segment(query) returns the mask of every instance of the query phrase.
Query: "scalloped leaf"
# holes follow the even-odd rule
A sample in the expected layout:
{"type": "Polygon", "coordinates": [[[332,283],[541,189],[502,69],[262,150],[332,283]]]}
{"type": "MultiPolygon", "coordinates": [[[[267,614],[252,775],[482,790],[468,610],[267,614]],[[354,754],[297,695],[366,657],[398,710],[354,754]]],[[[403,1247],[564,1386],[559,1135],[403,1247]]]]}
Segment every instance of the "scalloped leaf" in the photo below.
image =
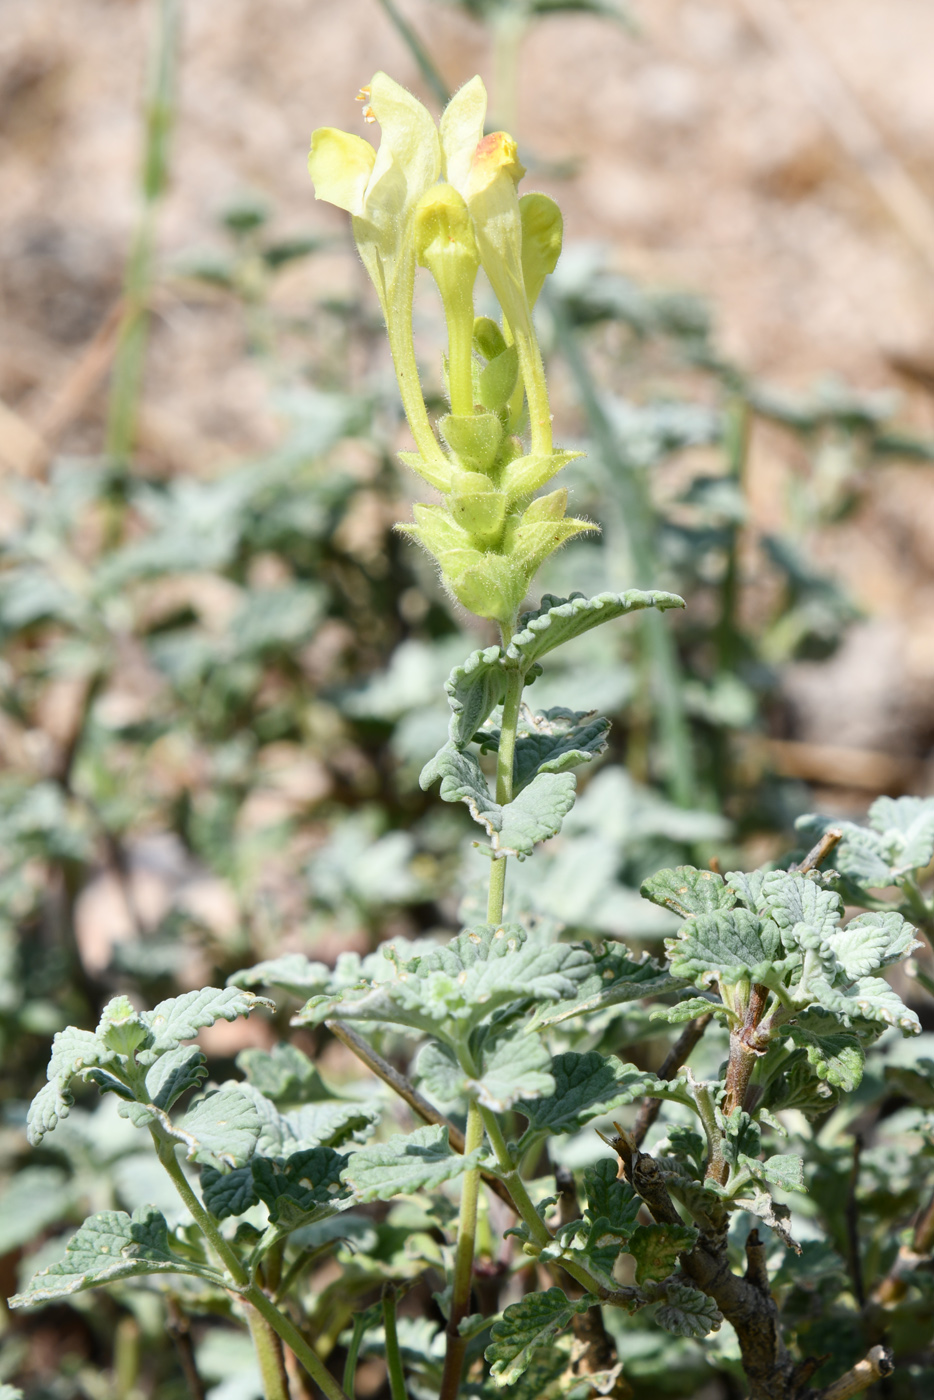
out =
{"type": "Polygon", "coordinates": [[[678,1024],[696,1019],[700,1016],[712,1012],[724,1015],[725,1009],[721,1003],[702,997],[691,997],[683,1000],[671,1006],[655,1006],[650,1009],[649,1015],[651,1020],[663,1020],[671,1024],[678,1024]]]}
{"type": "Polygon", "coordinates": [[[580,981],[569,1003],[562,1002],[553,1009],[537,1007],[530,1024],[530,1028],[554,1025],[575,1016],[598,1011],[675,988],[680,984],[668,971],[646,954],[637,960],[621,945],[609,945],[593,961],[592,971],[580,981]]]}
{"type": "MultiPolygon", "coordinates": [[[[551,1002],[573,999],[580,982],[593,973],[594,961],[591,949],[581,945],[533,942],[519,925],[469,927],[444,946],[433,948],[403,962],[392,946],[385,951],[396,963],[395,977],[352,987],[320,1004],[314,1001],[307,1010],[315,1022],[335,1011],[347,1019],[387,1022],[418,1028],[455,1044],[504,1005],[527,999],[551,1002]]],[[[303,1023],[304,1009],[295,1020],[303,1023]]]]}
{"type": "Polygon", "coordinates": [[[865,977],[856,981],[853,986],[843,989],[832,988],[825,983],[814,986],[814,1001],[826,1010],[838,1014],[845,1026],[858,1025],[860,1019],[898,1027],[906,1035],[920,1034],[921,1026],[916,1013],[905,1006],[896,992],[883,978],[865,977]]]}
{"type": "Polygon", "coordinates": [[[597,1298],[588,1294],[574,1301],[569,1299],[560,1288],[554,1287],[542,1293],[531,1293],[505,1309],[503,1316],[494,1323],[491,1330],[491,1341],[484,1353],[486,1360],[492,1363],[492,1373],[504,1385],[510,1385],[518,1379],[530,1364],[534,1350],[546,1345],[568,1326],[572,1318],[598,1302],[597,1298]]]}
{"type": "Polygon", "coordinates": [[[235,1062],[250,1084],[272,1102],[300,1100],[304,1103],[329,1098],[330,1095],[310,1057],[290,1042],[280,1042],[269,1051],[251,1047],[238,1053],[235,1062]]]}
{"type": "Polygon", "coordinates": [[[674,1272],[680,1255],[692,1249],[699,1238],[699,1232],[694,1226],[662,1224],[639,1225],[629,1238],[626,1248],[636,1261],[636,1281],[640,1286],[647,1281],[661,1281],[674,1272]]]}
{"type": "Polygon", "coordinates": [[[359,1201],[389,1200],[399,1194],[412,1194],[425,1189],[432,1189],[480,1165],[484,1155],[483,1147],[468,1155],[457,1154],[450,1148],[447,1126],[425,1126],[407,1134],[395,1134],[385,1143],[373,1144],[354,1153],[342,1171],[341,1178],[353,1191],[359,1201]]]}
{"type": "Polygon", "coordinates": [[[467,746],[493,711],[503,700],[508,677],[504,652],[500,646],[491,646],[472,653],[463,663],[452,670],[444,686],[452,713],[449,730],[451,742],[460,750],[467,746]]]}
{"type": "Polygon", "coordinates": [[[850,980],[855,980],[882,969],[906,957],[915,949],[921,946],[921,941],[915,937],[916,930],[900,913],[893,911],[863,913],[851,920],[844,928],[835,930],[828,940],[838,962],[850,980]]]}
{"type": "Polygon", "coordinates": [[[121,1211],[103,1211],[88,1218],[68,1242],[64,1258],[43,1270],[31,1279],[23,1292],[9,1299],[10,1307],[20,1307],[57,1300],[87,1289],[146,1274],[165,1273],[202,1275],[203,1271],[193,1267],[185,1258],[171,1251],[166,1222],[161,1213],[151,1206],[141,1206],[131,1216],[121,1211]]]}
{"type": "Polygon", "coordinates": [[[567,1052],[553,1056],[550,1067],[556,1089],[551,1095],[531,1101],[521,1100],[514,1106],[529,1120],[530,1129],[557,1134],[575,1131],[593,1120],[645,1096],[661,1097],[688,1105],[692,1102],[681,1080],[664,1081],[610,1056],[591,1051],[586,1053],[567,1052]]]}
{"type": "Polygon", "coordinates": [[[300,1150],[308,1150],[320,1147],[336,1148],[351,1140],[361,1141],[372,1132],[381,1115],[378,1107],[349,1100],[329,1099],[301,1105],[282,1111],[251,1083],[237,1083],[233,1088],[252,1104],[261,1126],[256,1148],[257,1154],[268,1157],[288,1156],[300,1150]]]}
{"type": "MultiPolygon", "coordinates": [[[[144,1055],[152,1058],[175,1048],[186,1040],[194,1039],[201,1029],[211,1026],[220,1020],[232,1021],[241,1016],[247,1016],[259,1006],[274,1011],[276,1007],[272,1001],[235,986],[222,988],[210,987],[186,993],[178,997],[167,999],[157,1005],[151,1012],[143,1013],[143,1018],[151,1030],[153,1039],[144,1055]]],[[[139,1055],[140,1063],[145,1059],[139,1055]]]]}
{"type": "Polygon", "coordinates": [[[460,752],[450,740],[422,770],[419,781],[424,790],[439,778],[441,800],[465,802],[474,820],[486,830],[493,852],[498,856],[512,855],[521,858],[531,855],[536,844],[557,834],[567,813],[573,805],[577,781],[573,774],[541,773],[508,804],[500,805],[491,796],[486,778],[474,754],[460,752]]]}
{"type": "Polygon", "coordinates": [[[205,1056],[198,1046],[179,1046],[159,1057],[146,1074],[146,1089],[153,1103],[161,1109],[168,1111],[181,1095],[193,1088],[199,1087],[208,1073],[205,1056]]]}
{"type": "Polygon", "coordinates": [[[684,607],[684,600],[675,594],[659,591],[643,591],[634,589],[621,593],[605,592],[589,599],[577,592],[567,599],[544,594],[539,610],[522,616],[519,625],[520,629],[512,639],[506,651],[507,659],[520,659],[527,664],[535,661],[555,648],[605,622],[648,608],[663,610],[684,607]]]}
{"type": "MultiPolygon", "coordinates": [[[[610,723],[606,718],[594,718],[593,713],[570,711],[559,706],[534,714],[527,712],[520,721],[520,731],[516,740],[514,766],[514,787],[517,792],[524,788],[540,773],[559,773],[581,764],[590,762],[604,751],[610,723]]],[[[477,737],[483,751],[498,750],[500,730],[490,730],[477,737]]]]}
{"type": "Polygon", "coordinates": [[[732,909],[736,902],[736,895],[725,883],[722,877],[714,872],[689,866],[681,866],[674,869],[664,869],[644,881],[639,889],[642,896],[655,904],[673,911],[684,917],[732,909]]]}
{"type": "Polygon", "coordinates": [[[700,1338],[718,1330],[724,1319],[713,1299],[688,1284],[674,1279],[666,1288],[666,1300],[656,1311],[656,1320],[667,1331],[682,1337],[700,1338]]]}
{"type": "Polygon", "coordinates": [[[772,871],[765,877],[759,902],[759,912],[772,918],[784,934],[790,932],[798,925],[804,925],[826,940],[833,934],[843,914],[843,903],[835,890],[824,888],[819,875],[785,871],[772,871]]]}
{"type": "Polygon", "coordinates": [[[805,1012],[796,1023],[788,1027],[788,1034],[795,1044],[805,1050],[808,1062],[820,1080],[850,1093],[857,1088],[862,1079],[865,1060],[865,1052],[857,1037],[846,1032],[832,1017],[822,1017],[817,1013],[805,1012]]]}
{"type": "Polygon", "coordinates": [[[926,867],[934,856],[934,799],[911,796],[905,796],[895,799],[883,796],[875,800],[868,811],[870,826],[881,835],[890,863],[892,877],[897,880],[914,870],[926,867]]]}
{"type": "Polygon", "coordinates": [[[45,1134],[53,1130],[61,1120],[67,1117],[74,1100],[70,1090],[70,1084],[74,1078],[85,1075],[88,1070],[118,1064],[119,1056],[94,1032],[70,1026],[54,1034],[47,1074],[47,1083],[33,1099],[27,1114],[27,1138],[31,1145],[38,1146],[45,1134]]]}
{"type": "Polygon", "coordinates": [[[741,1154],[738,1159],[739,1164],[747,1169],[756,1178],[787,1191],[805,1193],[806,1189],[804,1182],[803,1159],[795,1154],[776,1154],[761,1160],[741,1154]]]}
{"type": "Polygon", "coordinates": [[[537,1036],[528,1034],[523,1030],[510,1036],[499,1037],[488,1047],[484,1046],[482,1056],[482,1070],[477,1079],[466,1081],[467,1092],[474,1092],[481,1103],[497,1112],[503,1112],[523,1101],[536,1100],[554,1092],[555,1082],[551,1069],[552,1054],[537,1036]]]}
{"type": "Polygon", "coordinates": [[[194,1104],[179,1124],[172,1125],[171,1134],[186,1145],[188,1160],[237,1167],[244,1165],[254,1152],[262,1127],[255,1105],[238,1089],[221,1089],[211,1092],[194,1104]]]}
{"type": "Polygon", "coordinates": [[[780,947],[779,929],[773,922],[764,922],[745,909],[736,908],[715,913],[691,916],[677,937],[664,940],[673,975],[692,980],[702,989],[714,980],[729,986],[744,980],[763,982],[785,966],[775,959],[780,947]]]}
{"type": "Polygon", "coordinates": [[[332,970],[324,963],[311,960],[299,953],[289,953],[276,958],[263,961],[248,969],[239,970],[228,979],[228,987],[249,988],[259,986],[278,988],[300,999],[304,999],[328,986],[333,976],[332,970]]]}

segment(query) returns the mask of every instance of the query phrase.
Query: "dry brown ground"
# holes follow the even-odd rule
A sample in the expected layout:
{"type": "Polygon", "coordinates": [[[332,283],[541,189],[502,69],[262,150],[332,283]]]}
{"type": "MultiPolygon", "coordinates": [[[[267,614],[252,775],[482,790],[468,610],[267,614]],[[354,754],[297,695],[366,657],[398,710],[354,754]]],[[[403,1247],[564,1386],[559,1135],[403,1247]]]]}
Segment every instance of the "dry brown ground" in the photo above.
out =
{"type": "MultiPolygon", "coordinates": [[[[638,36],[590,17],[558,16],[536,25],[523,43],[517,135],[542,160],[579,159],[575,178],[543,181],[566,210],[569,238],[605,240],[619,267],[710,297],[727,351],[778,383],[799,388],[831,372],[865,388],[898,388],[908,421],[934,432],[934,259],[920,255],[801,85],[793,66],[749,21],[747,0],[637,0],[638,36]],[[915,378],[898,377],[892,356],[914,361],[915,378]]],[[[25,424],[41,430],[67,377],[118,296],[124,257],[137,214],[141,79],[154,6],[136,0],[3,0],[0,30],[0,399],[25,424]]],[[[427,97],[412,59],[375,0],[187,0],[172,185],[160,222],[160,251],[165,262],[193,246],[216,243],[216,212],[247,187],[268,196],[281,232],[342,226],[335,212],[313,203],[304,165],[308,134],[316,124],[356,125],[356,89],[379,67],[427,97]]],[[[923,748],[934,722],[934,471],[894,467],[881,478],[868,508],[826,544],[826,554],[870,616],[831,668],[797,674],[805,738],[885,749],[923,748]]],[[[223,301],[170,294],[161,298],[149,366],[143,446],[172,469],[205,469],[270,441],[277,433],[263,370],[245,355],[240,315],[223,301]]],[[[857,103],[922,190],[934,198],[934,7],[912,0],[785,0],[798,37],[844,78],[857,103]]],[[[488,34],[453,5],[433,0],[398,0],[425,39],[450,87],[492,68],[488,34]]],[[[282,304],[304,309],[317,289],[350,285],[360,274],[350,257],[339,253],[285,275],[276,294],[282,304]]],[[[753,487],[763,524],[778,507],[774,483],[790,465],[765,435],[755,443],[753,487]]],[[[103,395],[97,391],[63,441],[75,448],[99,445],[103,395]]]]}

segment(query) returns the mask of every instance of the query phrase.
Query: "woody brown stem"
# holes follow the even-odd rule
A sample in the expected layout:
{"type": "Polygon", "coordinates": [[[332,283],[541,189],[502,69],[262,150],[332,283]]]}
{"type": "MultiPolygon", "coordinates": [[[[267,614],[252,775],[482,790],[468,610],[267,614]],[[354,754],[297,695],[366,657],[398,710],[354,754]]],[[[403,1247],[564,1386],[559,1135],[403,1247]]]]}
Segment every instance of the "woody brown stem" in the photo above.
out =
{"type": "Polygon", "coordinates": [[[843,831],[834,827],[826,831],[806,855],[801,862],[788,866],[790,871],[800,873],[807,873],[818,868],[836,846],[842,839],[843,831]]]}
{"type": "Polygon", "coordinates": [[[892,1374],[894,1370],[894,1361],[891,1351],[886,1347],[879,1345],[872,1348],[865,1358],[831,1385],[819,1392],[816,1400],[848,1400],[862,1393],[876,1381],[892,1374]]]}

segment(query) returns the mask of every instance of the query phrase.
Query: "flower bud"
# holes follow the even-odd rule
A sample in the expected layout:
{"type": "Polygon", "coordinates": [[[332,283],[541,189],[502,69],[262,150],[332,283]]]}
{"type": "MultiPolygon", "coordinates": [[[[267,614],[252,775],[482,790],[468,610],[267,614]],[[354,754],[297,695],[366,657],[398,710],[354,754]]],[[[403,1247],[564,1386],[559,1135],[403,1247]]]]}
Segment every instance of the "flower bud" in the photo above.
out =
{"type": "Polygon", "coordinates": [[[493,487],[488,476],[481,473],[461,472],[456,475],[449,502],[451,512],[456,522],[471,535],[471,542],[482,548],[492,548],[498,543],[502,533],[506,510],[506,496],[493,487]]]}
{"type": "Polygon", "coordinates": [[[513,345],[505,348],[502,353],[491,359],[481,372],[478,379],[478,388],[479,400],[484,407],[493,411],[505,408],[514,392],[517,383],[519,367],[517,348],[513,345]]]}
{"type": "Polygon", "coordinates": [[[547,275],[553,272],[561,252],[563,235],[563,219],[558,205],[547,195],[535,191],[522,196],[518,202],[522,232],[522,264],[525,287],[530,307],[535,305],[547,275]]]}
{"type": "Polygon", "coordinates": [[[488,361],[494,359],[505,351],[507,347],[506,341],[499,326],[492,318],[485,316],[475,318],[473,333],[473,343],[476,350],[488,361]]]}
{"type": "Polygon", "coordinates": [[[487,413],[470,416],[450,414],[441,419],[438,426],[445,441],[462,466],[468,471],[487,472],[495,463],[504,432],[503,425],[495,414],[487,413]]]}

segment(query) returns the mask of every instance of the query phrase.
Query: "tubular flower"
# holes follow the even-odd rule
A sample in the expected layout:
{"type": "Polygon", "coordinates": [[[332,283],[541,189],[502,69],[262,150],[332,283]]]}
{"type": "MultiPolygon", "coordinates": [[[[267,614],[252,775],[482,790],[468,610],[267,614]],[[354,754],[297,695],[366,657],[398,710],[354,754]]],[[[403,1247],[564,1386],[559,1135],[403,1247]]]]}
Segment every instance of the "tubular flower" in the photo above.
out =
{"type": "Polygon", "coordinates": [[[438,128],[424,106],[382,72],[362,92],[365,119],[381,125],[378,151],[361,137],[327,127],[314,132],[308,164],[317,196],[351,213],[356,244],[381,301],[404,408],[418,451],[399,455],[443,495],[443,505],[416,505],[414,524],[401,527],[435,556],[447,588],[469,610],[496,621],[509,634],[535,571],[546,557],[569,538],[594,526],[566,516],[567,491],[533,497],[577,453],[554,451],[545,377],[531,310],[561,251],[562,223],[557,204],[542,193],[518,197],[517,186],[524,174],[513,139],[503,132],[484,135],[487,95],[478,76],[465,85],[448,104],[438,128]],[[415,361],[412,320],[416,264],[429,269],[441,295],[448,332],[447,379],[451,409],[438,423],[440,442],[428,418],[415,361]],[[481,265],[502,311],[501,323],[474,315],[474,282],[481,265]],[[526,451],[520,434],[527,404],[530,450],[526,451]]]}

